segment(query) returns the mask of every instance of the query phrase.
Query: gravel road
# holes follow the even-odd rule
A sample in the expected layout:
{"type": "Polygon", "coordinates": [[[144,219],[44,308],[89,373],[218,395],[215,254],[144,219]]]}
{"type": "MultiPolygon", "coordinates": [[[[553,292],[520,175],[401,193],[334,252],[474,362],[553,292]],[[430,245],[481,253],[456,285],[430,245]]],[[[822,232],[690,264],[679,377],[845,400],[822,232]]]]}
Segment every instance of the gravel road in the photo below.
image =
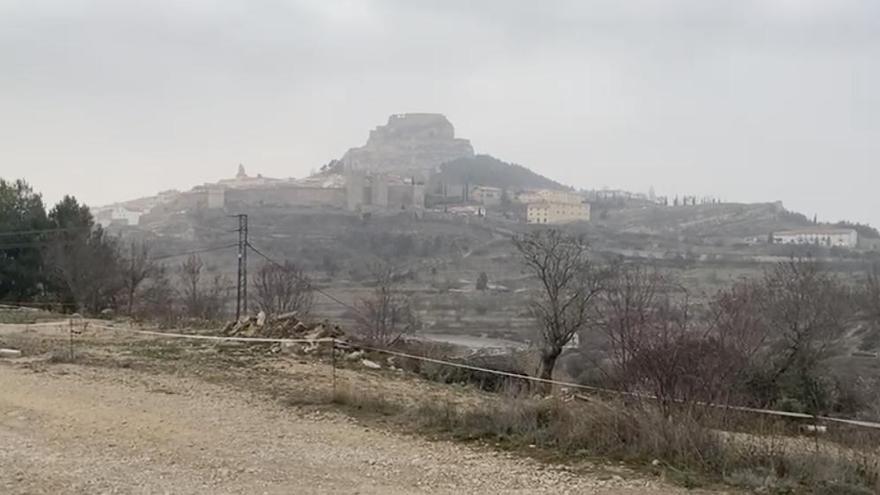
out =
{"type": "Polygon", "coordinates": [[[180,376],[151,374],[129,370],[66,365],[33,368],[0,361],[0,494],[108,493],[169,494],[208,493],[286,494],[297,493],[404,494],[421,493],[526,493],[669,494],[686,492],[656,482],[609,475],[585,475],[534,461],[449,442],[434,442],[381,429],[367,428],[347,417],[333,413],[309,413],[224,386],[180,376]]]}

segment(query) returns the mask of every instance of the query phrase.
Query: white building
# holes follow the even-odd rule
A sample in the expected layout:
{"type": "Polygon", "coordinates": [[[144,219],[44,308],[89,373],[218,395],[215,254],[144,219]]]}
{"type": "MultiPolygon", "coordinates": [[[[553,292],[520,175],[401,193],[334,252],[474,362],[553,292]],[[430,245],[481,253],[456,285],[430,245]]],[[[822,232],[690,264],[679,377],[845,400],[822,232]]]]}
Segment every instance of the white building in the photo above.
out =
{"type": "Polygon", "coordinates": [[[561,224],[580,221],[590,221],[590,203],[560,203],[554,202],[542,201],[526,204],[526,222],[530,224],[561,224]]]}
{"type": "Polygon", "coordinates": [[[501,204],[504,192],[501,188],[482,186],[474,186],[470,189],[469,196],[470,199],[480,204],[487,206],[497,206],[501,204]]]}
{"type": "Polygon", "coordinates": [[[524,192],[517,195],[517,201],[524,204],[526,208],[526,223],[533,224],[560,224],[581,221],[590,221],[590,204],[579,194],[568,191],[544,189],[524,192]]]}
{"type": "Polygon", "coordinates": [[[584,203],[585,199],[582,195],[571,191],[543,189],[541,190],[534,190],[522,192],[517,196],[517,200],[521,203],[526,204],[544,202],[578,204],[584,203]]]}
{"type": "Polygon", "coordinates": [[[142,211],[127,208],[120,205],[113,205],[113,206],[97,209],[95,213],[95,219],[98,224],[105,228],[112,224],[133,226],[138,225],[140,217],[144,214],[142,211]]]}
{"type": "Polygon", "coordinates": [[[816,245],[830,247],[836,247],[855,248],[858,244],[858,233],[855,229],[815,227],[817,228],[812,228],[784,231],[776,232],[772,234],[773,243],[778,244],[816,245]]]}

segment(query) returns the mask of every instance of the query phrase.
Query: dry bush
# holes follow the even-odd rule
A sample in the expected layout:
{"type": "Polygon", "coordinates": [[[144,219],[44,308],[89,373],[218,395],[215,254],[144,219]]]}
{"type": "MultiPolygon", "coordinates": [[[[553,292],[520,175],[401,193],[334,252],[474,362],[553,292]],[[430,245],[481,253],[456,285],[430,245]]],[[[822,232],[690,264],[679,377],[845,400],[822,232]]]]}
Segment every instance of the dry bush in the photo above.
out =
{"type": "Polygon", "coordinates": [[[333,389],[329,402],[349,408],[351,408],[361,413],[376,414],[387,416],[401,413],[402,409],[401,405],[393,402],[364,390],[355,390],[348,386],[344,386],[333,389]]]}
{"type": "Polygon", "coordinates": [[[726,434],[704,426],[702,422],[687,414],[669,415],[653,405],[597,401],[569,403],[553,398],[536,400],[511,398],[499,402],[465,406],[448,403],[424,402],[408,412],[408,419],[420,429],[448,434],[457,439],[488,441],[510,448],[534,446],[561,454],[568,460],[571,456],[598,457],[644,464],[656,462],[689,484],[695,479],[722,480],[748,488],[761,488],[782,493],[872,493],[879,487],[880,466],[876,452],[863,452],[822,442],[820,448],[813,448],[811,443],[785,436],[775,429],[764,435],[726,434]]]}
{"type": "Polygon", "coordinates": [[[391,266],[386,265],[371,267],[375,283],[375,288],[371,296],[357,301],[355,317],[357,330],[361,338],[374,345],[391,346],[399,342],[404,335],[415,332],[420,325],[410,297],[397,288],[397,276],[391,266]]]}
{"type": "Polygon", "coordinates": [[[205,267],[199,255],[191,255],[178,267],[178,275],[181,287],[180,295],[182,306],[182,313],[195,324],[200,320],[205,322],[216,321],[225,317],[226,302],[229,298],[231,283],[228,278],[220,274],[215,274],[208,285],[201,279],[205,267]]]}
{"type": "Polygon", "coordinates": [[[314,300],[314,293],[311,280],[307,277],[302,268],[286,260],[282,265],[267,262],[262,265],[253,277],[252,282],[256,293],[254,298],[258,307],[268,315],[276,315],[296,311],[300,318],[306,318],[311,310],[314,300]]]}

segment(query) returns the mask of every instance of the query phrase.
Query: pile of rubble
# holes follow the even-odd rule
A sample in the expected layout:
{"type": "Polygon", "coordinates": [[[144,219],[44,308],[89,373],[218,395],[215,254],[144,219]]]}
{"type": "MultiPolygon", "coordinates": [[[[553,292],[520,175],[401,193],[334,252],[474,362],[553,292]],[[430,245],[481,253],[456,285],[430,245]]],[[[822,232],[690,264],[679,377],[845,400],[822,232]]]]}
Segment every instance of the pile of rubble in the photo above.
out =
{"type": "Polygon", "coordinates": [[[300,320],[297,312],[286,313],[273,317],[267,317],[265,313],[261,311],[258,315],[227,324],[223,331],[224,335],[240,337],[272,338],[285,339],[301,339],[314,340],[331,338],[345,340],[346,335],[338,325],[332,325],[326,320],[320,323],[311,323],[300,320]]]}

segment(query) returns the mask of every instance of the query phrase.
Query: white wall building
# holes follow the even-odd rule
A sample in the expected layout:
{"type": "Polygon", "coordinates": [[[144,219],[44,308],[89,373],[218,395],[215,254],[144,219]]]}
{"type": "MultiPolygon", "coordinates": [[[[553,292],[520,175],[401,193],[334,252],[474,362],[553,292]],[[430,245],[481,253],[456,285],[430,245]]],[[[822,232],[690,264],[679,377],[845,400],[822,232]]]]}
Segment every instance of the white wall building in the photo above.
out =
{"type": "Polygon", "coordinates": [[[561,224],[580,221],[590,221],[590,203],[561,203],[542,201],[526,204],[526,222],[530,224],[561,224]]]}
{"type": "Polygon", "coordinates": [[[95,219],[98,224],[105,228],[112,224],[117,224],[133,226],[138,225],[140,217],[144,214],[141,211],[130,209],[120,205],[112,206],[96,210],[95,219]]]}
{"type": "Polygon", "coordinates": [[[775,232],[772,235],[773,243],[778,244],[816,245],[830,247],[836,247],[855,248],[858,244],[858,234],[856,230],[843,228],[829,228],[818,227],[812,228],[775,232]]]}
{"type": "Polygon", "coordinates": [[[569,191],[543,189],[541,190],[534,190],[522,192],[517,196],[517,200],[522,203],[526,204],[544,202],[578,204],[584,203],[585,199],[581,194],[569,191]]]}
{"type": "Polygon", "coordinates": [[[523,192],[517,196],[517,201],[524,204],[526,209],[526,223],[533,224],[560,224],[581,221],[589,221],[591,210],[590,205],[583,196],[577,193],[568,191],[543,189],[523,192]]]}
{"type": "Polygon", "coordinates": [[[501,204],[503,195],[504,194],[501,188],[482,186],[475,186],[470,189],[469,198],[472,200],[486,206],[497,206],[501,204]]]}

